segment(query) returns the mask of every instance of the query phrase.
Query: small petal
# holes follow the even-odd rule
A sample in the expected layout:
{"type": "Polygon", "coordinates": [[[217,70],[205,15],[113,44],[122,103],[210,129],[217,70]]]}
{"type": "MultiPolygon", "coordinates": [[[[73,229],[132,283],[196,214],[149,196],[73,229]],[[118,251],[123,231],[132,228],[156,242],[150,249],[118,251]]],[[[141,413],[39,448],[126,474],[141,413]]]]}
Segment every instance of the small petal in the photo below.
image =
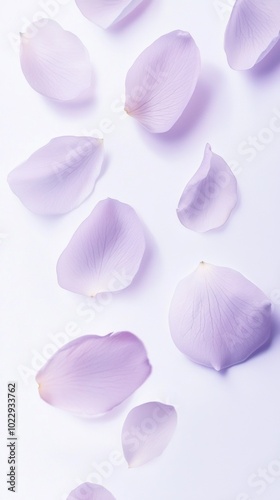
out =
{"type": "Polygon", "coordinates": [[[61,287],[76,293],[94,297],[100,293],[113,292],[124,289],[130,285],[138,271],[145,251],[145,238],[141,223],[133,208],[128,205],[109,198],[98,203],[88,218],[82,223],[74,234],[68,245],[58,260],[57,269],[58,282],[61,287]]]}
{"type": "Polygon", "coordinates": [[[175,431],[177,423],[177,414],[174,407],[157,402],[150,402],[141,405],[131,410],[127,417],[123,426],[122,435],[122,442],[124,454],[130,468],[140,466],[161,455],[169,443],[175,431]]]}
{"type": "Polygon", "coordinates": [[[103,142],[98,139],[90,137],[78,137],[66,136],[52,139],[49,143],[32,154],[30,158],[10,172],[8,180],[11,189],[28,209],[37,214],[46,215],[55,215],[69,212],[81,204],[92,192],[100,172],[104,157],[103,142]]]}
{"type": "Polygon", "coordinates": [[[115,500],[115,497],[106,489],[103,486],[87,482],[80,485],[74,490],[70,494],[67,498],[67,500],[115,500]]]}
{"type": "Polygon", "coordinates": [[[75,0],[78,7],[84,16],[94,23],[101,27],[105,29],[124,18],[138,6],[143,0],[79,0],[75,0]]]}
{"type": "Polygon", "coordinates": [[[142,52],[128,72],[126,79],[126,99],[125,108],[128,114],[136,118],[145,128],[154,133],[162,133],[170,130],[179,118],[186,107],[196,87],[200,71],[200,55],[199,50],[190,34],[182,31],[174,31],[159,38],[150,46],[142,52]]]}
{"type": "Polygon", "coordinates": [[[244,361],[259,348],[269,340],[271,333],[271,304],[263,292],[239,273],[231,269],[207,264],[201,262],[197,270],[181,281],[177,287],[171,304],[169,318],[171,335],[176,346],[194,362],[220,370],[244,361]]]}
{"type": "Polygon", "coordinates": [[[207,143],[202,163],[198,170],[187,185],[180,199],[177,211],[178,218],[185,227],[198,232],[204,232],[221,226],[226,222],[237,202],[237,184],[236,179],[226,162],[219,156],[213,153],[209,144],[207,143]]]}
{"type": "Polygon", "coordinates": [[[81,96],[84,92],[90,88],[92,79],[92,69],[88,51],[77,36],[70,32],[66,31],[55,21],[48,19],[42,27],[39,21],[31,24],[28,28],[27,34],[21,34],[20,59],[22,70],[27,81],[33,89],[44,96],[58,100],[67,101],[75,99],[81,96]]]}
{"type": "Polygon", "coordinates": [[[129,397],[133,392],[143,384],[151,372],[151,368],[144,345],[136,336],[128,332],[120,332],[103,336],[89,335],[78,338],[70,342],[56,352],[38,373],[36,379],[39,385],[39,391],[41,398],[49,404],[61,409],[82,417],[90,417],[102,414],[109,411],[129,397]]]}
{"type": "Polygon", "coordinates": [[[236,0],[225,34],[225,50],[229,65],[236,70],[245,70],[251,68],[257,63],[262,60],[277,42],[280,35],[280,4],[279,0],[236,0]]]}

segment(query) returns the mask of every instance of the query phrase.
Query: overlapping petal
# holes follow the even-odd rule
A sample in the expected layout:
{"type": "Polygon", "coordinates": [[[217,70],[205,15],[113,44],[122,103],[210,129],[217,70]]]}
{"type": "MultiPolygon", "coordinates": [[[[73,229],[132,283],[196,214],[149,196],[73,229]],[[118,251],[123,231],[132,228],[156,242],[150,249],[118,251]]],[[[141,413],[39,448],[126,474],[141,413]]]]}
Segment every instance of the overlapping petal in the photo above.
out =
{"type": "Polygon", "coordinates": [[[49,143],[32,154],[30,158],[10,172],[8,180],[11,189],[28,209],[35,213],[43,215],[54,215],[66,213],[80,205],[90,194],[93,190],[97,179],[100,173],[104,157],[103,142],[96,138],[88,137],[65,136],[52,139],[49,143]]]}
{"type": "Polygon", "coordinates": [[[243,361],[269,340],[271,333],[271,305],[265,294],[241,274],[231,269],[207,264],[202,262],[194,272],[181,281],[177,287],[171,303],[169,318],[171,335],[176,346],[192,360],[200,364],[220,370],[243,361]]]}
{"type": "Polygon", "coordinates": [[[179,219],[184,226],[194,231],[203,232],[222,226],[229,217],[237,202],[237,184],[236,179],[226,162],[219,156],[213,153],[209,144],[206,147],[203,160],[198,170],[186,186],[179,202],[177,213],[179,219]]]}
{"type": "Polygon", "coordinates": [[[129,332],[119,332],[105,336],[89,335],[78,338],[70,342],[60,349],[53,356],[37,374],[36,379],[39,385],[39,391],[41,398],[49,404],[61,409],[82,417],[90,417],[105,413],[122,403],[126,399],[139,387],[143,384],[151,372],[151,368],[144,345],[135,335],[129,332]]]}
{"type": "Polygon", "coordinates": [[[177,423],[177,415],[175,407],[158,402],[149,402],[133,408],[128,415],[124,423],[122,433],[122,444],[125,457],[128,463],[129,467],[135,467],[140,466],[161,455],[169,443],[175,431],[177,423]]]}
{"type": "Polygon", "coordinates": [[[145,128],[154,133],[162,133],[170,130],[179,118],[186,107],[196,87],[200,71],[200,55],[198,47],[189,33],[177,30],[162,36],[140,54],[128,72],[126,79],[126,99],[125,108],[128,114],[137,119],[145,128]]]}
{"type": "Polygon", "coordinates": [[[105,29],[124,18],[138,6],[143,0],[75,0],[78,7],[84,16],[94,23],[101,27],[105,29]]]}
{"type": "Polygon", "coordinates": [[[91,214],[80,226],[74,234],[68,245],[58,260],[57,269],[58,281],[61,287],[73,292],[93,297],[104,292],[114,292],[125,288],[130,285],[138,271],[145,251],[145,239],[142,225],[137,215],[132,207],[124,203],[109,198],[99,202],[91,214]]]}
{"type": "Polygon", "coordinates": [[[74,490],[71,492],[67,498],[67,500],[115,500],[115,497],[106,489],[103,486],[87,482],[80,485],[74,490]]]}
{"type": "Polygon", "coordinates": [[[257,63],[264,58],[267,53],[271,50],[278,40],[280,35],[280,4],[279,0],[236,0],[225,34],[225,49],[229,65],[236,70],[245,70],[251,68],[257,63]]]}
{"type": "Polygon", "coordinates": [[[21,34],[20,59],[22,70],[25,77],[28,82],[33,89],[44,96],[54,99],[64,101],[69,101],[78,98],[86,91],[90,88],[92,81],[92,69],[88,51],[77,36],[70,32],[64,30],[56,21],[48,19],[43,24],[39,21],[31,24],[26,33],[21,34]]]}

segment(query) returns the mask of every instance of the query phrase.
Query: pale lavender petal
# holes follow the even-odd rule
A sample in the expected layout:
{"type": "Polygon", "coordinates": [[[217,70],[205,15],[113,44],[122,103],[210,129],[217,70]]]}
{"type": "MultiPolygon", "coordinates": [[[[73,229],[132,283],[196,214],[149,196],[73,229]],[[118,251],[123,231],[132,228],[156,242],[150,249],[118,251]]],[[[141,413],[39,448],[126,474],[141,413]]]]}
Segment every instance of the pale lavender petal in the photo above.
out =
{"type": "Polygon", "coordinates": [[[10,172],[8,176],[8,182],[12,190],[26,207],[33,212],[42,215],[54,215],[66,213],[80,205],[93,191],[96,181],[100,173],[104,157],[103,141],[90,137],[65,136],[52,139],[49,143],[32,154],[30,158],[10,172]]]}
{"type": "Polygon", "coordinates": [[[20,59],[22,70],[27,81],[33,89],[44,96],[58,100],[67,101],[75,99],[81,96],[84,92],[90,88],[92,80],[92,69],[88,51],[77,36],[70,32],[66,31],[55,21],[48,19],[43,26],[38,22],[32,23],[26,33],[21,35],[20,59]]]}
{"type": "Polygon", "coordinates": [[[168,131],[177,121],[186,107],[196,87],[200,71],[200,54],[197,46],[189,33],[177,30],[162,36],[142,52],[128,72],[126,79],[126,99],[125,108],[128,114],[137,119],[145,128],[154,133],[162,133],[168,131]]]}
{"type": "Polygon", "coordinates": [[[103,336],[89,335],[81,337],[70,342],[56,352],[53,356],[37,374],[36,379],[39,385],[39,391],[41,398],[49,404],[79,416],[88,417],[102,414],[109,411],[129,397],[133,392],[143,384],[151,372],[151,368],[144,345],[136,336],[128,332],[120,332],[103,336]]]}
{"type": "Polygon", "coordinates": [[[201,165],[198,170],[187,185],[180,199],[177,211],[178,218],[185,227],[198,232],[204,232],[221,226],[226,222],[237,202],[237,184],[236,179],[226,162],[219,156],[213,153],[209,144],[207,144],[205,150],[204,157],[201,165]]]}
{"type": "Polygon", "coordinates": [[[106,489],[103,486],[87,482],[80,485],[74,490],[70,494],[67,498],[67,500],[115,500],[115,497],[106,489]]]}
{"type": "Polygon", "coordinates": [[[264,58],[267,53],[271,50],[278,40],[280,35],[280,4],[279,0],[237,0],[234,6],[225,34],[225,49],[229,65],[236,70],[245,70],[251,68],[257,63],[264,58]]]}
{"type": "Polygon", "coordinates": [[[68,245],[58,260],[57,269],[58,282],[61,287],[76,293],[94,297],[100,293],[122,290],[130,285],[138,271],[145,251],[145,239],[142,225],[137,215],[132,207],[119,201],[108,198],[99,202],[94,209],[89,217],[82,223],[74,234],[68,245]]]}
{"type": "Polygon", "coordinates": [[[149,402],[136,407],[130,411],[124,423],[122,433],[122,444],[125,458],[128,463],[129,467],[135,467],[140,466],[161,455],[169,443],[175,431],[177,423],[177,414],[174,407],[157,402],[149,402]]]}
{"type": "Polygon", "coordinates": [[[242,275],[231,269],[212,265],[202,262],[194,272],[181,281],[177,287],[171,304],[169,318],[171,335],[176,346],[194,362],[220,370],[243,361],[269,340],[271,333],[271,305],[264,293],[242,275]]]}
{"type": "Polygon", "coordinates": [[[78,7],[84,16],[94,23],[101,27],[105,29],[124,18],[138,6],[143,0],[75,0],[78,7]]]}

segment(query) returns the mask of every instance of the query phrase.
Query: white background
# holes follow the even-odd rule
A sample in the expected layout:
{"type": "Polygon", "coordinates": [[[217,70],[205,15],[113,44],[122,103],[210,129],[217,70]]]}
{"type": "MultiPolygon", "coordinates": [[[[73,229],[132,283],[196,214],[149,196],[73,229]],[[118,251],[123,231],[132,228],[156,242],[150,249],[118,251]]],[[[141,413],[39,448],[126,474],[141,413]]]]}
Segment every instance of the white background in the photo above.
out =
{"type": "Polygon", "coordinates": [[[131,408],[146,401],[157,400],[175,405],[179,419],[176,434],[162,457],[140,468],[129,470],[126,464],[112,466],[102,483],[120,500],[280,500],[280,477],[265,483],[264,491],[258,495],[259,488],[248,485],[248,478],[280,458],[280,361],[279,313],[280,295],[279,252],[280,204],[279,200],[280,132],[272,133],[262,151],[252,151],[253,161],[243,152],[249,136],[269,137],[263,129],[268,127],[276,109],[280,112],[280,63],[264,64],[258,70],[242,73],[235,72],[228,67],[223,49],[223,37],[230,0],[150,0],[134,19],[106,32],[83,17],[73,1],[58,8],[55,18],[62,26],[78,35],[90,51],[95,77],[92,102],[83,106],[55,104],[35,93],[26,82],[21,72],[18,55],[10,41],[41,8],[35,0],[14,0],[1,5],[1,163],[0,176],[1,358],[0,369],[1,391],[1,500],[62,500],[81,482],[92,479],[97,466],[110,459],[112,452],[121,451],[120,433],[123,421],[131,408]],[[194,270],[202,259],[211,263],[231,267],[241,272],[272,298],[275,327],[271,345],[248,361],[221,374],[191,363],[175,347],[170,337],[167,318],[170,301],[178,281],[194,270]],[[131,398],[105,418],[93,421],[80,420],[49,406],[40,399],[34,377],[37,367],[54,345],[50,335],[65,332],[65,328],[74,328],[76,336],[89,333],[105,334],[111,331],[131,330],[145,342],[154,373],[131,398]],[[114,296],[111,302],[94,314],[93,303],[60,288],[56,281],[56,261],[77,227],[89,214],[98,201],[109,196],[133,205],[146,227],[149,245],[144,271],[130,288],[114,296]],[[105,118],[111,120],[110,133],[105,133],[106,167],[92,196],[79,208],[66,216],[52,219],[38,217],[29,212],[10,191],[6,181],[7,173],[55,136],[90,134],[105,118]],[[186,113],[171,133],[160,136],[149,135],[131,118],[124,119],[120,106],[126,72],[140,52],[159,36],[175,29],[190,31],[201,51],[203,66],[199,85],[186,113]],[[206,141],[235,168],[239,187],[239,204],[229,221],[221,230],[202,235],[189,231],[178,222],[175,209],[183,189],[200,164],[206,141]],[[8,494],[6,484],[7,460],[6,437],[6,383],[11,380],[18,381],[18,492],[8,494]],[[216,9],[225,5],[225,13],[216,9]]]}

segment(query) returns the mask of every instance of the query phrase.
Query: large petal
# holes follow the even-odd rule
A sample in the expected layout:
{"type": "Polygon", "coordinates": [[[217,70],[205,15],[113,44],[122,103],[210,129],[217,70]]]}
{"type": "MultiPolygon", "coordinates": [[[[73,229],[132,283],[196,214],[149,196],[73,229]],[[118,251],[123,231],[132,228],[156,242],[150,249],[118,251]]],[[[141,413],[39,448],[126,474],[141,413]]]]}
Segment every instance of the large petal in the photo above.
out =
{"type": "Polygon", "coordinates": [[[169,443],[175,431],[177,423],[177,414],[174,407],[157,402],[149,402],[136,407],[130,411],[124,423],[122,433],[122,442],[124,455],[128,463],[129,467],[136,467],[146,463],[162,454],[169,443]]]}
{"type": "Polygon", "coordinates": [[[104,157],[103,142],[96,138],[86,137],[65,136],[52,139],[49,143],[32,154],[30,158],[9,173],[8,182],[12,190],[26,207],[37,214],[50,215],[62,214],[70,211],[82,203],[92,191],[100,172],[104,157]]]}
{"type": "Polygon", "coordinates": [[[187,105],[196,87],[200,71],[200,55],[199,50],[190,34],[179,30],[162,36],[142,52],[128,72],[126,79],[126,99],[125,108],[128,114],[134,117],[151,132],[160,133],[168,131],[177,121],[187,105]]]}
{"type": "Polygon", "coordinates": [[[139,269],[145,250],[145,238],[141,223],[133,208],[128,205],[109,198],[98,203],[91,214],[80,226],[74,234],[68,245],[58,260],[57,269],[58,281],[61,287],[73,292],[93,297],[100,293],[107,292],[114,292],[125,288],[130,285],[139,269]]]}
{"type": "Polygon", "coordinates": [[[280,32],[280,4],[279,0],[237,0],[234,6],[225,34],[225,49],[229,65],[236,70],[245,70],[251,68],[262,59],[272,48],[276,43],[279,38],[280,32]]]}
{"type": "Polygon", "coordinates": [[[184,226],[195,231],[204,232],[222,226],[229,217],[237,201],[237,184],[236,179],[226,162],[219,156],[213,153],[209,144],[207,143],[202,163],[198,170],[187,185],[180,199],[177,211],[178,218],[184,226]]]}
{"type": "Polygon", "coordinates": [[[58,100],[67,101],[75,99],[79,97],[91,86],[92,76],[92,69],[88,51],[77,36],[70,32],[66,31],[56,22],[49,19],[41,27],[39,21],[30,25],[27,32],[21,35],[21,39],[20,58],[22,70],[26,79],[33,89],[44,96],[58,100]]]}
{"type": "Polygon", "coordinates": [[[67,500],[115,500],[115,497],[106,489],[103,486],[87,482],[80,485],[74,490],[71,492],[67,498],[67,500]]]}
{"type": "Polygon", "coordinates": [[[84,16],[94,23],[101,27],[105,29],[114,23],[120,20],[126,16],[140,4],[144,0],[75,0],[78,7],[81,11],[84,16]]]}
{"type": "Polygon", "coordinates": [[[171,304],[169,318],[171,335],[178,349],[184,353],[192,360],[200,364],[220,370],[245,360],[255,351],[269,340],[271,333],[271,305],[264,293],[239,273],[231,269],[207,264],[202,262],[196,271],[181,281],[177,287],[171,304]]]}
{"type": "Polygon", "coordinates": [[[39,385],[39,391],[41,398],[49,404],[82,417],[90,417],[107,412],[127,399],[137,388],[141,386],[150,374],[151,368],[144,345],[136,336],[128,332],[120,332],[103,336],[89,335],[81,337],[70,342],[56,352],[53,356],[37,374],[36,379],[39,385]]]}

